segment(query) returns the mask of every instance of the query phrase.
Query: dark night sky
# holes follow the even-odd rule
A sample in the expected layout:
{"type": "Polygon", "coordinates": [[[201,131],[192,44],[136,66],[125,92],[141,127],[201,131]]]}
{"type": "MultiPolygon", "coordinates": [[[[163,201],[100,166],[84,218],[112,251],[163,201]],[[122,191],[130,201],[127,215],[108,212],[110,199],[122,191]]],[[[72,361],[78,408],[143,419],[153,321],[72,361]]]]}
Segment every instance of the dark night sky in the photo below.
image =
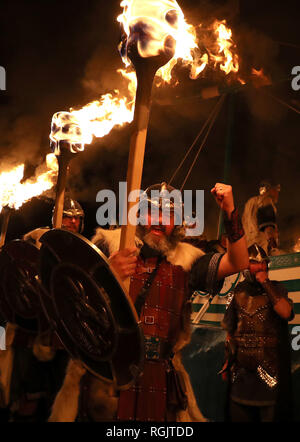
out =
{"type": "MultiPolygon", "coordinates": [[[[37,165],[49,151],[48,137],[52,115],[58,111],[81,106],[116,88],[122,88],[122,83],[115,71],[123,66],[117,50],[120,32],[116,18],[120,10],[119,1],[37,0],[11,1],[3,0],[0,9],[0,64],[7,70],[7,92],[0,91],[0,160],[26,161],[27,166],[37,165]]],[[[233,186],[237,204],[241,209],[248,198],[256,193],[259,181],[267,177],[281,184],[282,190],[278,207],[282,245],[289,248],[300,234],[299,175],[299,155],[300,115],[287,109],[270,97],[270,93],[288,102],[300,110],[300,93],[292,90],[290,81],[278,81],[290,78],[292,66],[300,65],[300,43],[298,33],[297,1],[240,0],[239,12],[232,7],[239,1],[211,0],[181,0],[180,4],[189,22],[195,25],[217,18],[227,18],[232,28],[245,76],[251,67],[263,68],[272,79],[273,85],[262,90],[250,86],[233,95],[233,132],[230,182],[233,186]],[[282,41],[299,47],[283,45],[282,41]]],[[[222,75],[209,72],[195,81],[189,80],[187,72],[183,70],[178,72],[181,82],[179,87],[154,91],[143,177],[143,188],[153,183],[169,179],[215,104],[215,99],[202,101],[195,97],[206,86],[227,84],[222,75]]],[[[96,193],[103,188],[117,189],[119,181],[125,180],[130,133],[129,126],[113,131],[103,139],[97,140],[72,162],[70,185],[73,196],[79,200],[87,211],[87,223],[86,234],[90,235],[95,225],[96,193]]],[[[216,181],[223,181],[224,156],[229,117],[229,103],[227,99],[207,143],[185,188],[205,190],[205,228],[208,238],[214,238],[217,230],[218,211],[209,191],[216,181]]],[[[18,236],[32,228],[49,223],[50,205],[39,200],[27,204],[11,218],[9,238],[18,236]]],[[[181,185],[186,169],[174,184],[181,185]]]]}

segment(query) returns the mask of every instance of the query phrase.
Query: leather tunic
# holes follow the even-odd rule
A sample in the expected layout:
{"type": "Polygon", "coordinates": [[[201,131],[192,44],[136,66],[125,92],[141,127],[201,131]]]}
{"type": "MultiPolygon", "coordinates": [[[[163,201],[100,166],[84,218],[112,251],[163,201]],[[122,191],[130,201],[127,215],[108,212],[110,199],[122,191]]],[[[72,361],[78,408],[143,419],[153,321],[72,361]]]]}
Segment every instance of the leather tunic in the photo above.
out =
{"type": "Polygon", "coordinates": [[[275,387],[278,381],[279,368],[278,349],[282,319],[276,314],[270,301],[266,293],[251,284],[241,284],[237,287],[234,298],[234,305],[237,316],[237,326],[233,335],[234,341],[236,348],[236,360],[233,372],[235,377],[239,376],[239,371],[244,369],[256,372],[263,381],[270,387],[275,387]]]}

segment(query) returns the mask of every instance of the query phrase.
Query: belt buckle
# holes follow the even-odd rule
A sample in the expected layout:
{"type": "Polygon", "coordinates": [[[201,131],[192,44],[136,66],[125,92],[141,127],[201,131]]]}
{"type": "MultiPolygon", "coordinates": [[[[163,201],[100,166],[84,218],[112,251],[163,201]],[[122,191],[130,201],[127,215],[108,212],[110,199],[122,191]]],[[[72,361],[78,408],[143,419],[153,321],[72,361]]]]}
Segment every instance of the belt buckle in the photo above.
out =
{"type": "Polygon", "coordinates": [[[144,319],[144,323],[148,325],[153,325],[155,323],[155,319],[154,316],[145,316],[144,319]]]}

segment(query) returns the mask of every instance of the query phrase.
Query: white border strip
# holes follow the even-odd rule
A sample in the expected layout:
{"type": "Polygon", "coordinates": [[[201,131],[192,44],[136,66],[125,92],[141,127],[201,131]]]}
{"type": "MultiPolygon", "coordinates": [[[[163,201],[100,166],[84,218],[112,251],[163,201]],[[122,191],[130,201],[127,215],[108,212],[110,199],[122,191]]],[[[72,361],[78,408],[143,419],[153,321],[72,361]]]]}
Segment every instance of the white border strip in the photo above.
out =
{"type": "Polygon", "coordinates": [[[289,267],[291,268],[279,269],[269,270],[269,275],[270,279],[273,279],[281,281],[300,279],[300,267],[289,267]]]}

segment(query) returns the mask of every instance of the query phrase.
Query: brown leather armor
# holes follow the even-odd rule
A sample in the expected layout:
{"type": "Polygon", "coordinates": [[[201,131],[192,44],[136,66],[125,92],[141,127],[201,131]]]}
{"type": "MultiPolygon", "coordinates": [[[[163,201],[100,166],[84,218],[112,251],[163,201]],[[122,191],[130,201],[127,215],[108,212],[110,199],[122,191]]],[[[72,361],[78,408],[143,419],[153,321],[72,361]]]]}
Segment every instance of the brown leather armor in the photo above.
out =
{"type": "MultiPolygon", "coordinates": [[[[167,407],[167,373],[170,368],[168,360],[172,353],[172,349],[177,340],[182,327],[183,311],[188,299],[188,274],[179,266],[173,266],[164,259],[160,265],[153,283],[149,291],[140,316],[145,336],[146,359],[143,374],[138,380],[133,387],[120,393],[118,412],[118,419],[123,420],[154,421],[166,421],[168,412],[167,407]]],[[[149,258],[144,262],[139,256],[136,273],[131,279],[130,296],[135,301],[149,275],[155,269],[157,258],[149,258]],[[149,273],[141,273],[142,267],[146,267],[149,273]]]]}
{"type": "Polygon", "coordinates": [[[276,386],[278,378],[278,352],[279,336],[280,324],[281,318],[274,312],[273,307],[267,294],[248,284],[243,283],[237,288],[233,302],[237,313],[237,327],[233,336],[236,348],[236,361],[234,369],[234,377],[238,375],[239,370],[244,368],[250,370],[257,371],[258,375],[270,386],[276,386]],[[255,291],[257,294],[253,292],[251,297],[251,290],[255,291]]]}

